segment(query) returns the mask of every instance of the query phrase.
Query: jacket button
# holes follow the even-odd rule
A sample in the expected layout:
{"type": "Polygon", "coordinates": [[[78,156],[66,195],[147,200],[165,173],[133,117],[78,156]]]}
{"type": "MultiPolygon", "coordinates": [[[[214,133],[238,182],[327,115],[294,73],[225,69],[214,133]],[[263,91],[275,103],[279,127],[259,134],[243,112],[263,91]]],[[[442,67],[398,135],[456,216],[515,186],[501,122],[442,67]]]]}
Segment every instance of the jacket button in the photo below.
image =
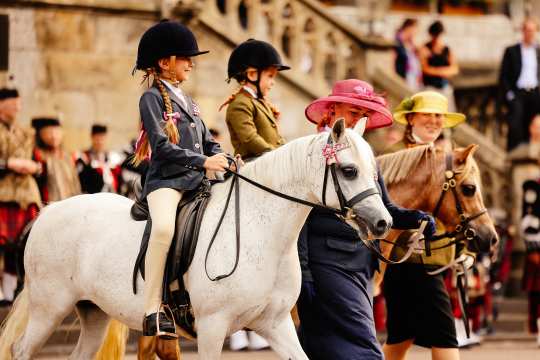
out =
{"type": "Polygon", "coordinates": [[[196,127],[195,123],[192,122],[190,125],[193,129],[194,128],[196,127]]]}
{"type": "Polygon", "coordinates": [[[195,146],[195,148],[199,149],[200,148],[200,144],[197,143],[193,146],[195,146]]]}
{"type": "Polygon", "coordinates": [[[277,127],[276,124],[272,124],[272,127],[275,128],[277,127]]]}

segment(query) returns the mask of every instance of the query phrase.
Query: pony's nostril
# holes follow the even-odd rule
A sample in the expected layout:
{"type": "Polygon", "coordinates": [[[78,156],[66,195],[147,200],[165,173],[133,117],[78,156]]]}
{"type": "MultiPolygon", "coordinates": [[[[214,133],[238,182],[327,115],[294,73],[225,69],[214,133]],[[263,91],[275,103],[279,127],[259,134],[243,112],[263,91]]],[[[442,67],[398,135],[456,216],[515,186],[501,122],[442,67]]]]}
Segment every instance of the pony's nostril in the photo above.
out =
{"type": "Polygon", "coordinates": [[[497,236],[493,236],[491,239],[490,243],[492,247],[496,246],[498,243],[498,238],[497,236]]]}
{"type": "Polygon", "coordinates": [[[384,220],[379,220],[376,225],[377,231],[380,233],[384,233],[387,229],[388,223],[384,220]]]}

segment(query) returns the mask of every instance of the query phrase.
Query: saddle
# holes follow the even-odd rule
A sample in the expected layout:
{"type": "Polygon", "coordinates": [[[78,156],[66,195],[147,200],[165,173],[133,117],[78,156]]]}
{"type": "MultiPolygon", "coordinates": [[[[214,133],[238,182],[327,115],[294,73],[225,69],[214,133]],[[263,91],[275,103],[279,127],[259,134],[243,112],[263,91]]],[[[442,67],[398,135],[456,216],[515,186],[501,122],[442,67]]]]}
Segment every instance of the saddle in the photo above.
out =
{"type": "MultiPolygon", "coordinates": [[[[197,189],[185,192],[178,206],[175,231],[167,259],[165,270],[163,286],[163,302],[169,306],[174,314],[176,323],[193,338],[197,336],[194,330],[194,322],[189,295],[184,285],[183,276],[191,264],[197,244],[200,227],[211,193],[211,182],[206,178],[197,189]]],[[[145,258],[151,231],[151,220],[146,199],[142,200],[140,196],[142,191],[140,181],[134,185],[136,200],[131,209],[131,217],[137,221],[147,221],[143,236],[139,253],[136,260],[133,272],[133,292],[137,293],[136,281],[139,270],[144,280],[145,274],[145,258]]]]}

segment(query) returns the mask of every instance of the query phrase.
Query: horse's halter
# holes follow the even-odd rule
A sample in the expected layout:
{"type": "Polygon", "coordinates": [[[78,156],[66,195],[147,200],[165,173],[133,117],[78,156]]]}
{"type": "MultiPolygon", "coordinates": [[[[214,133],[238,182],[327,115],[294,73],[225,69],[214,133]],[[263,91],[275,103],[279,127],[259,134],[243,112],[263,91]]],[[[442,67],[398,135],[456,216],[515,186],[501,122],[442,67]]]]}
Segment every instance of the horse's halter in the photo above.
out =
{"type": "Polygon", "coordinates": [[[349,200],[347,200],[340,186],[337,174],[336,166],[339,162],[337,158],[337,152],[338,152],[351,146],[348,144],[334,143],[332,139],[332,135],[330,134],[326,145],[323,149],[323,155],[326,161],[322,192],[322,202],[326,207],[326,193],[328,178],[328,174],[330,171],[334,185],[334,186],[340,205],[340,213],[337,215],[344,220],[352,220],[357,216],[354,214],[353,207],[359,202],[372,195],[380,194],[379,190],[375,187],[366,189],[366,190],[356,195],[349,200]]]}
{"type": "MultiPolygon", "coordinates": [[[[477,235],[475,230],[470,226],[470,222],[487,213],[487,209],[484,208],[475,214],[469,216],[465,215],[462,205],[457,193],[457,184],[456,177],[457,173],[453,168],[453,154],[449,152],[446,156],[446,160],[445,181],[442,186],[442,192],[432,214],[435,219],[442,205],[445,195],[451,190],[454,198],[456,210],[458,214],[460,222],[453,231],[447,231],[442,234],[434,236],[432,240],[439,240],[445,238],[455,238],[455,241],[451,242],[450,245],[463,241],[472,241],[477,235]]],[[[426,241],[426,255],[430,257],[431,253],[430,241],[426,241]]]]}

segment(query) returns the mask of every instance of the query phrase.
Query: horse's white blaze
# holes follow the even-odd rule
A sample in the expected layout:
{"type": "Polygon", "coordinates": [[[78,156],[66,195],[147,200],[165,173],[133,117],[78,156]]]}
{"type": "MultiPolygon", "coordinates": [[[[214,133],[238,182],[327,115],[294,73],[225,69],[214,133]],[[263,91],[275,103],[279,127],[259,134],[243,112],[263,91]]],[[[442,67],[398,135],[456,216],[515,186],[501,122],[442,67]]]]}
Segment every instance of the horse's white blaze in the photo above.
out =
{"type": "MultiPolygon", "coordinates": [[[[131,277],[145,223],[132,221],[129,214],[132,201],[117,195],[101,193],[74,197],[47,207],[34,225],[26,248],[25,261],[30,314],[27,328],[14,347],[16,360],[30,358],[65,315],[71,311],[75,303],[81,300],[89,300],[98,306],[92,313],[99,315],[101,311],[135,329],[140,329],[143,316],[143,283],[139,274],[137,295],[132,292],[131,277]],[[48,311],[35,311],[33,307],[46,309],[48,311]]],[[[276,197],[241,181],[241,245],[239,265],[235,273],[228,278],[215,282],[210,281],[205,274],[204,256],[225,200],[228,184],[216,184],[201,228],[199,241],[191,267],[185,276],[197,322],[200,358],[209,359],[219,356],[224,336],[245,326],[255,329],[265,336],[278,354],[287,359],[307,359],[300,346],[289,314],[299,294],[301,276],[296,244],[298,235],[311,209],[276,197]]],[[[318,135],[296,140],[246,166],[242,171],[246,176],[289,195],[320,202],[325,162],[321,153],[328,136],[318,135]]],[[[348,199],[374,185],[375,162],[370,147],[357,133],[348,130],[346,140],[352,145],[338,154],[340,161],[355,163],[359,168],[359,177],[353,181],[339,180],[348,199]]],[[[227,273],[234,266],[235,252],[234,197],[208,260],[208,270],[211,276],[227,273]]],[[[101,327],[99,331],[87,332],[86,338],[81,338],[76,350],[78,358],[90,358],[97,349],[89,344],[89,338],[102,336],[101,327]]],[[[379,197],[371,197],[368,203],[370,211],[389,221],[390,217],[379,197]]],[[[328,206],[340,206],[329,178],[327,197],[328,206]]]]}

